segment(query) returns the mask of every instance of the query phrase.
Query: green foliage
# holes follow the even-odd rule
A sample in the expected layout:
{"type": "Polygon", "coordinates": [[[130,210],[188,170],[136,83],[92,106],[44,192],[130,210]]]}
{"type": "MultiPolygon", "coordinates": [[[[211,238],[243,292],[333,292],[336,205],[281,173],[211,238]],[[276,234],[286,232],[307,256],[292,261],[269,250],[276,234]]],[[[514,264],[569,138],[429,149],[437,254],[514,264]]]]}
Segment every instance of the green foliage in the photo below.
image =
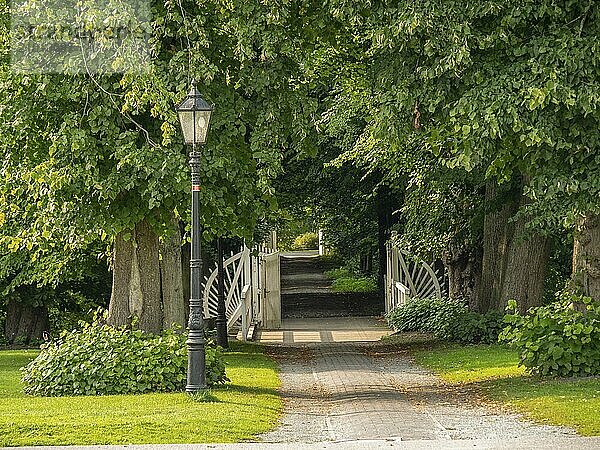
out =
{"type": "Polygon", "coordinates": [[[545,376],[587,376],[600,374],[600,306],[600,302],[590,298],[564,293],[555,303],[533,309],[525,316],[518,315],[516,301],[510,301],[507,309],[513,314],[507,314],[505,318],[506,327],[501,334],[500,339],[508,343],[520,353],[520,362],[530,373],[545,376]],[[584,304],[587,311],[583,312],[574,308],[574,304],[584,304]]]}
{"type": "Polygon", "coordinates": [[[319,240],[317,234],[313,232],[308,232],[296,237],[293,243],[292,248],[295,250],[314,250],[318,249],[319,240]]]}
{"type": "Polygon", "coordinates": [[[316,225],[309,207],[304,209],[299,208],[300,202],[295,199],[290,201],[297,202],[293,205],[289,205],[296,209],[295,214],[291,213],[285,209],[286,205],[279,204],[278,219],[274,221],[277,229],[277,239],[279,249],[286,251],[294,250],[294,242],[295,238],[314,229],[316,225]]]}
{"type": "Polygon", "coordinates": [[[564,231],[561,233],[552,237],[550,254],[544,287],[544,299],[543,304],[548,304],[552,303],[556,300],[556,296],[562,291],[571,283],[571,279],[573,251],[573,233],[564,231]]]}
{"type": "Polygon", "coordinates": [[[361,292],[377,292],[377,282],[371,277],[357,275],[356,272],[347,267],[342,267],[329,270],[324,273],[329,278],[333,280],[332,287],[333,291],[342,293],[361,292]]]}
{"type": "Polygon", "coordinates": [[[364,293],[377,291],[377,285],[376,281],[372,278],[368,277],[340,277],[335,280],[332,285],[332,289],[336,292],[344,293],[345,292],[364,292],[364,293]]]}
{"type": "Polygon", "coordinates": [[[502,317],[500,313],[492,312],[482,314],[471,311],[462,302],[454,300],[432,298],[434,299],[410,299],[407,303],[392,310],[387,316],[388,323],[398,331],[415,331],[432,333],[438,339],[463,343],[490,343],[497,342],[501,329],[502,317]]]}
{"type": "MultiPolygon", "coordinates": [[[[101,253],[108,252],[116,234],[130,230],[143,219],[148,219],[161,235],[172,217],[184,220],[189,217],[189,166],[174,106],[188,93],[191,78],[197,78],[203,97],[216,104],[208,140],[202,151],[200,207],[205,238],[220,235],[243,236],[249,240],[258,221],[276,207],[271,181],[281,171],[281,153],[310,145],[313,127],[309,122],[315,103],[305,94],[307,85],[300,80],[297,56],[302,53],[304,23],[294,6],[237,1],[227,4],[212,0],[202,5],[192,2],[153,2],[147,45],[153,57],[150,70],[124,70],[120,64],[113,67],[116,73],[16,73],[10,69],[10,1],[0,0],[0,155],[0,280],[6,278],[16,287],[26,283],[51,284],[65,279],[80,254],[101,242],[101,253]]],[[[34,23],[42,4],[24,1],[23,14],[34,23]]],[[[106,23],[112,23],[118,13],[111,9],[102,12],[106,23]]]]}
{"type": "MultiPolygon", "coordinates": [[[[159,335],[152,335],[139,330],[112,327],[95,322],[83,326],[81,331],[63,332],[58,340],[42,345],[40,355],[25,368],[23,377],[24,389],[27,394],[39,396],[97,395],[181,391],[185,385],[187,364],[187,357],[184,334],[168,330],[159,335]]],[[[220,348],[213,346],[206,346],[206,364],[207,384],[214,385],[226,382],[225,367],[220,348]]]]}
{"type": "Polygon", "coordinates": [[[338,267],[340,268],[336,268],[329,270],[325,271],[324,273],[327,277],[332,279],[335,280],[341,278],[346,278],[350,277],[354,274],[353,273],[349,268],[345,267],[338,267]]]}
{"type": "Polygon", "coordinates": [[[387,320],[390,326],[400,332],[412,332],[419,331],[430,332],[430,323],[433,321],[436,299],[421,299],[413,298],[404,304],[394,309],[387,314],[387,320]]]}
{"type": "Polygon", "coordinates": [[[361,169],[363,174],[385,173],[384,181],[400,191],[406,186],[406,202],[401,207],[404,244],[412,245],[412,253],[448,251],[447,246],[462,246],[480,242],[482,187],[486,180],[504,182],[523,174],[530,180],[524,191],[531,202],[521,206],[532,229],[543,232],[572,225],[578,214],[599,210],[600,181],[600,139],[599,54],[600,10],[598,2],[570,0],[558,3],[552,0],[462,2],[429,0],[415,3],[410,1],[351,4],[341,1],[327,2],[323,21],[329,18],[336,24],[336,38],[323,38],[305,63],[310,78],[328,94],[319,126],[323,134],[340,140],[343,152],[336,162],[361,169]]]}

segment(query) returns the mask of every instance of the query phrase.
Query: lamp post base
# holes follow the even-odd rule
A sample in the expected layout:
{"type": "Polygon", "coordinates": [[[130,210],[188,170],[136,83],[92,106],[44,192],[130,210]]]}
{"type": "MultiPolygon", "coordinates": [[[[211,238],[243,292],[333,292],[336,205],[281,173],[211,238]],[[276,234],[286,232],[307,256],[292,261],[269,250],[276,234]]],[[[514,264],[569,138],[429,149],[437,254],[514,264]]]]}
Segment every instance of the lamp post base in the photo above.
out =
{"type": "Polygon", "coordinates": [[[194,385],[187,385],[185,389],[185,392],[189,394],[197,393],[198,392],[202,392],[206,390],[207,388],[206,386],[194,385]]]}
{"type": "Polygon", "coordinates": [[[190,328],[188,340],[187,339],[188,359],[187,378],[186,391],[188,393],[201,391],[206,389],[205,364],[205,341],[201,316],[196,310],[196,314],[191,316],[189,324],[190,328]]]}

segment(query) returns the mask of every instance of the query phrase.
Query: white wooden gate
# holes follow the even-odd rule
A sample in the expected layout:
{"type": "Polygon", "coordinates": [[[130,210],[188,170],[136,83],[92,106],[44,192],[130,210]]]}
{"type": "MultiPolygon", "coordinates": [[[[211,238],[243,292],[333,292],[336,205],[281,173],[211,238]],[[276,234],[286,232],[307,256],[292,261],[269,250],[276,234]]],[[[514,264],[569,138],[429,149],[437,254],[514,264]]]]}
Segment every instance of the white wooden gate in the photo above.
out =
{"type": "Polygon", "coordinates": [[[279,252],[261,255],[261,267],[260,278],[262,282],[263,307],[262,314],[262,326],[267,329],[277,329],[281,328],[281,299],[280,276],[280,257],[279,252]]]}
{"type": "MultiPolygon", "coordinates": [[[[225,299],[227,323],[229,329],[239,322],[241,322],[242,332],[247,331],[250,319],[248,316],[249,305],[251,302],[250,292],[251,284],[250,272],[251,256],[250,248],[244,247],[239,253],[232,255],[223,262],[224,274],[225,299]]],[[[203,284],[203,294],[204,314],[205,318],[217,317],[218,299],[217,281],[218,271],[216,267],[209,276],[206,277],[203,284]]]]}
{"type": "Polygon", "coordinates": [[[440,298],[444,295],[443,282],[443,274],[436,273],[430,265],[423,260],[417,259],[409,258],[406,252],[389,243],[387,244],[387,261],[385,285],[386,289],[385,294],[385,311],[387,313],[396,307],[405,303],[410,297],[427,298],[435,297],[440,298]]]}
{"type": "MultiPolygon", "coordinates": [[[[269,245],[258,246],[252,250],[244,246],[242,250],[226,259],[223,264],[225,276],[224,282],[227,324],[228,329],[239,326],[244,340],[251,338],[254,327],[259,325],[271,328],[279,328],[281,324],[280,275],[280,254],[274,246],[276,241],[272,239],[269,245]]],[[[205,278],[203,288],[204,316],[208,318],[217,316],[218,295],[217,284],[218,271],[216,267],[209,276],[205,278]]]]}

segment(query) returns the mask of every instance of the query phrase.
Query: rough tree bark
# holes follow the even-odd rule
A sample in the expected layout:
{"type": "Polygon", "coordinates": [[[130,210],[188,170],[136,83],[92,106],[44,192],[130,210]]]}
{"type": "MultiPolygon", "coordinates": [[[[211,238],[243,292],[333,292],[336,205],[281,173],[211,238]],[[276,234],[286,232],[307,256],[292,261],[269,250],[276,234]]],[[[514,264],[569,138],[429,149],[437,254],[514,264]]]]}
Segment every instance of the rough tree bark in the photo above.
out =
{"type": "Polygon", "coordinates": [[[541,235],[533,234],[524,239],[525,231],[525,221],[522,219],[517,221],[514,225],[506,256],[502,290],[500,300],[500,306],[504,307],[510,299],[516,299],[520,313],[525,313],[529,308],[541,305],[543,295],[549,255],[549,240],[541,235]]]}
{"type": "Polygon", "coordinates": [[[130,282],[132,270],[133,253],[134,249],[132,239],[126,240],[124,238],[125,232],[121,232],[116,236],[113,249],[113,258],[112,262],[113,270],[113,276],[111,296],[109,304],[109,310],[108,321],[110,325],[117,326],[128,325],[131,319],[131,314],[129,306],[129,300],[130,282]]]}
{"type": "Polygon", "coordinates": [[[478,305],[479,282],[481,277],[481,266],[482,252],[480,248],[469,248],[454,246],[450,246],[449,250],[443,255],[443,264],[446,269],[448,278],[448,294],[451,299],[466,299],[471,309],[477,309],[478,305]]]}
{"type": "Polygon", "coordinates": [[[509,239],[510,235],[509,220],[516,211],[516,203],[512,197],[503,200],[500,190],[494,181],[488,181],[486,185],[485,200],[487,211],[484,218],[483,251],[479,299],[476,309],[482,313],[500,307],[500,298],[509,239]]]}
{"type": "Polygon", "coordinates": [[[148,222],[144,220],[136,225],[129,240],[124,239],[125,232],[121,232],[115,239],[113,259],[113,284],[109,309],[109,324],[117,326],[128,324],[133,316],[138,317],[138,327],[142,330],[150,332],[158,332],[162,329],[163,317],[161,306],[161,297],[158,237],[148,222]]]}
{"type": "Polygon", "coordinates": [[[16,344],[27,345],[36,340],[42,340],[44,332],[49,332],[49,324],[48,311],[46,306],[32,306],[13,298],[8,300],[6,308],[6,319],[4,333],[9,345],[16,344]]]}
{"type": "Polygon", "coordinates": [[[519,189],[511,189],[510,195],[503,199],[495,185],[490,181],[486,187],[486,201],[496,207],[486,214],[484,225],[484,232],[482,272],[478,311],[485,312],[491,310],[503,311],[509,299],[515,299],[522,313],[531,307],[540,305],[543,297],[545,277],[549,256],[549,239],[535,233],[526,234],[525,219],[511,220],[519,207],[524,205],[528,200],[522,193],[522,187],[528,180],[524,177],[519,189]]]}
{"type": "Polygon", "coordinates": [[[173,216],[172,225],[172,233],[163,240],[160,245],[160,253],[161,255],[160,266],[163,312],[163,328],[170,328],[174,324],[185,327],[185,305],[183,285],[181,238],[178,221],[173,216]]]}
{"type": "Polygon", "coordinates": [[[574,237],[573,260],[573,279],[576,285],[581,288],[584,295],[600,300],[600,215],[589,213],[579,219],[576,228],[574,237]]]}

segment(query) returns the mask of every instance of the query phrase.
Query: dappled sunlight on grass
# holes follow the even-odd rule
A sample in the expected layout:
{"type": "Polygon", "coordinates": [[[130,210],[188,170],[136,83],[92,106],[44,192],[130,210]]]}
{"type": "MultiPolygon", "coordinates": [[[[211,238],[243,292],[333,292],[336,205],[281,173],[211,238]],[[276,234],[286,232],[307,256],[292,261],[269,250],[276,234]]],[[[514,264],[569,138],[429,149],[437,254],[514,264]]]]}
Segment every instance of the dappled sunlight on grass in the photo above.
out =
{"type": "Polygon", "coordinates": [[[493,397],[512,406],[534,420],[545,423],[566,425],[574,428],[582,435],[600,435],[600,378],[592,378],[545,380],[524,376],[511,380],[497,380],[486,387],[493,397]]]}
{"type": "Polygon", "coordinates": [[[582,435],[600,435],[600,378],[543,379],[526,375],[522,367],[518,367],[518,356],[516,352],[500,345],[484,345],[462,346],[450,344],[433,344],[428,349],[422,348],[414,352],[416,361],[434,371],[445,380],[451,383],[467,383],[480,388],[493,400],[500,401],[536,421],[542,423],[568,426],[573,428],[582,435]]]}
{"type": "Polygon", "coordinates": [[[183,393],[45,398],[26,396],[21,392],[19,367],[27,363],[36,353],[12,352],[0,351],[0,439],[0,446],[31,445],[56,445],[230,442],[251,439],[257,434],[267,431],[275,425],[282,410],[282,402],[277,392],[279,385],[275,363],[259,351],[255,346],[233,343],[232,350],[226,354],[227,371],[231,384],[211,389],[211,394],[215,401],[196,402],[183,393]]]}
{"type": "Polygon", "coordinates": [[[518,376],[524,374],[524,369],[518,366],[518,355],[514,351],[498,345],[470,345],[466,346],[454,345],[441,345],[434,351],[418,351],[415,356],[417,362],[436,371],[444,380],[452,382],[469,382],[518,376]]]}

